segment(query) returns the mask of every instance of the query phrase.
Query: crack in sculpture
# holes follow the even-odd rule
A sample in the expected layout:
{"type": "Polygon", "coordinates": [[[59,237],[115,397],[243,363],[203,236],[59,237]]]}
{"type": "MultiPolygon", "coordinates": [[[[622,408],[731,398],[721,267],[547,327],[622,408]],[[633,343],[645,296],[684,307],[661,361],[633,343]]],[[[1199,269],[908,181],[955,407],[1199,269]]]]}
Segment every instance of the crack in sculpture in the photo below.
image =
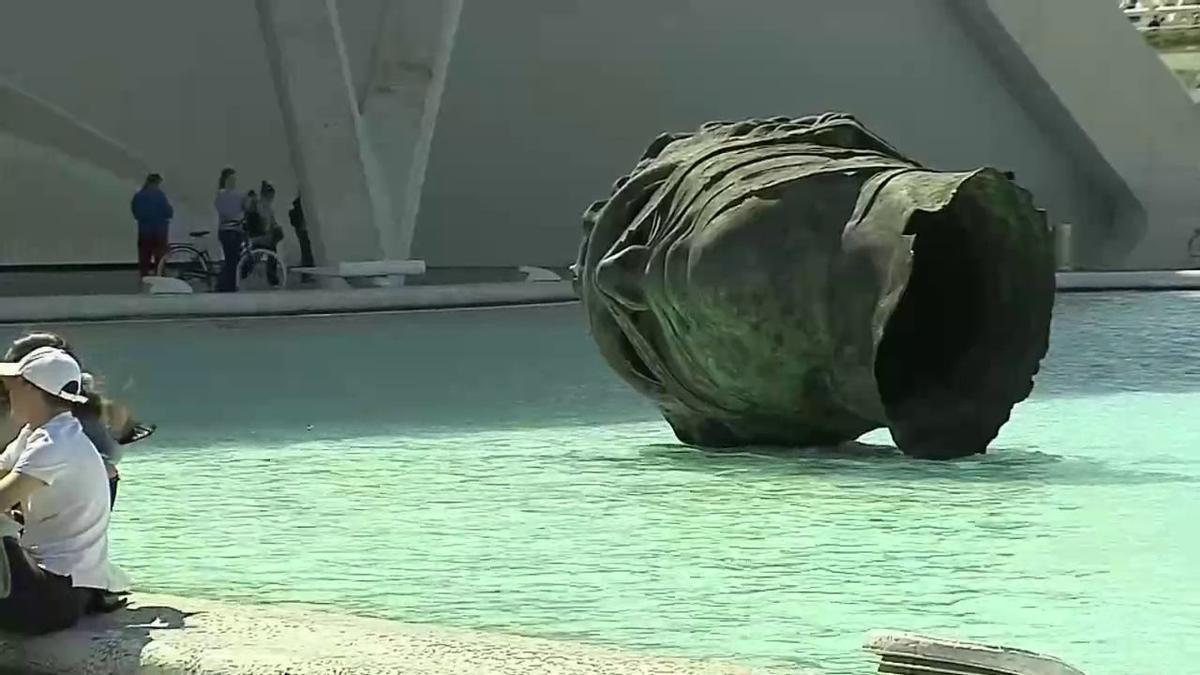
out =
{"type": "Polygon", "coordinates": [[[913,457],[952,458],[984,452],[1019,401],[1027,397],[1047,346],[1055,286],[1052,238],[1043,213],[1035,208],[1029,193],[992,168],[956,174],[932,171],[905,157],[850,116],[832,113],[816,117],[707,124],[697,133],[658,137],[632,172],[618,181],[611,196],[589,208],[574,278],[603,358],[635,389],[654,400],[682,442],[705,447],[830,445],[850,440],[887,425],[899,449],[913,457]]]}

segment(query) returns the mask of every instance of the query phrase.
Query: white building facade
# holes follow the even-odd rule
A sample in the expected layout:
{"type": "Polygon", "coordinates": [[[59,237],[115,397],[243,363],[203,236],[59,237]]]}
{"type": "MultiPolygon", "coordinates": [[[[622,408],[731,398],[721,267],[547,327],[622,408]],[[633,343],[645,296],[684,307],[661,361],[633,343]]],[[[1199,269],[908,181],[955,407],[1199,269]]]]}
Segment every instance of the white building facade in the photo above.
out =
{"type": "Polygon", "coordinates": [[[303,189],[321,262],[419,257],[433,266],[567,265],[576,253],[583,208],[606,193],[660,131],[691,129],[708,120],[844,111],[852,113],[909,155],[935,168],[953,170],[989,165],[1014,172],[1055,222],[1073,224],[1076,263],[1089,267],[1182,267],[1190,264],[1186,241],[1200,224],[1200,121],[1192,101],[1114,3],[1079,0],[876,0],[819,3],[767,0],[210,0],[202,2],[0,0],[0,265],[128,263],[136,257],[128,200],[147,170],[161,172],[179,213],[173,236],[215,225],[211,205],[220,168],[234,165],[248,188],[267,178],[279,188],[279,213],[303,189]]]}

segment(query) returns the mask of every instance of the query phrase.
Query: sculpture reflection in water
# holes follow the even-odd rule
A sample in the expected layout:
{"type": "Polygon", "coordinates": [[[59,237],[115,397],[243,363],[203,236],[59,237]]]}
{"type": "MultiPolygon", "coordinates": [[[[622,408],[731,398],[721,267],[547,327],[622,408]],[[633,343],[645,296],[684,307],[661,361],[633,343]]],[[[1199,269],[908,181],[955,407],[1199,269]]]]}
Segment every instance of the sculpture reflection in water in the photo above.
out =
{"type": "Polygon", "coordinates": [[[606,361],[635,389],[654,400],[682,442],[704,447],[834,445],[886,425],[903,453],[921,458],[953,458],[984,452],[1017,403],[1028,396],[1048,342],[1055,287],[1052,233],[1029,193],[994,169],[949,173],[930,170],[905,157],[850,116],[832,113],[816,117],[707,124],[694,134],[660,136],[630,174],[619,180],[609,198],[593,205],[584,216],[585,235],[574,271],[594,337],[606,361]]]}

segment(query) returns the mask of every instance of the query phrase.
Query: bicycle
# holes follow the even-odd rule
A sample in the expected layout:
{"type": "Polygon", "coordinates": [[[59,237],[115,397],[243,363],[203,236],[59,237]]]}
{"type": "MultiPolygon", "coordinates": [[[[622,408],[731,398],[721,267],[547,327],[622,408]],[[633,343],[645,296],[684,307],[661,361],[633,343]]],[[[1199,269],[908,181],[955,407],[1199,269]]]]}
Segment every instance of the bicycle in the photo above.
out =
{"type": "MultiPolygon", "coordinates": [[[[207,246],[202,246],[199,242],[211,235],[211,230],[192,231],[188,235],[198,243],[177,243],[169,245],[167,251],[159,262],[157,270],[158,276],[175,278],[185,281],[197,292],[211,292],[215,290],[220,274],[220,266],[214,263],[207,252],[207,246]]],[[[276,290],[285,288],[287,280],[287,268],[278,254],[268,248],[256,247],[250,237],[243,235],[235,276],[235,291],[276,290]]]]}
{"type": "MultiPolygon", "coordinates": [[[[215,290],[216,280],[219,275],[205,249],[191,243],[171,243],[158,263],[156,273],[159,277],[171,277],[186,281],[196,292],[210,292],[215,290]]],[[[189,236],[194,240],[201,240],[210,234],[208,230],[190,232],[189,236]]]]}
{"type": "Polygon", "coordinates": [[[286,265],[274,250],[256,245],[251,237],[244,235],[242,239],[241,251],[236,269],[235,282],[235,291],[247,290],[252,291],[279,290],[286,286],[288,270],[286,265]]]}

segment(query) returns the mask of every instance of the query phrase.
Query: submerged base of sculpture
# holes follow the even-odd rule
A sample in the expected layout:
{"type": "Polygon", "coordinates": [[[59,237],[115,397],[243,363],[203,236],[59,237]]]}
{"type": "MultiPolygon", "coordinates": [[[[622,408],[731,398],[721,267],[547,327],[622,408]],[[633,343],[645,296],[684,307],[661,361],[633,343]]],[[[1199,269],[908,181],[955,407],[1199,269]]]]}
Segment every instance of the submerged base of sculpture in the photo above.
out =
{"type": "Polygon", "coordinates": [[[610,198],[593,206],[584,217],[586,234],[574,272],[594,336],[606,360],[637,390],[654,399],[682,442],[706,447],[835,445],[886,425],[901,451],[918,457],[951,458],[983,452],[1007,420],[1013,405],[1027,397],[1047,346],[1055,283],[1051,233],[1028,193],[994,169],[948,174],[929,170],[904,157],[849,116],[832,114],[815,118],[710,124],[695,134],[660,137],[631,174],[620,180],[610,198]]]}

